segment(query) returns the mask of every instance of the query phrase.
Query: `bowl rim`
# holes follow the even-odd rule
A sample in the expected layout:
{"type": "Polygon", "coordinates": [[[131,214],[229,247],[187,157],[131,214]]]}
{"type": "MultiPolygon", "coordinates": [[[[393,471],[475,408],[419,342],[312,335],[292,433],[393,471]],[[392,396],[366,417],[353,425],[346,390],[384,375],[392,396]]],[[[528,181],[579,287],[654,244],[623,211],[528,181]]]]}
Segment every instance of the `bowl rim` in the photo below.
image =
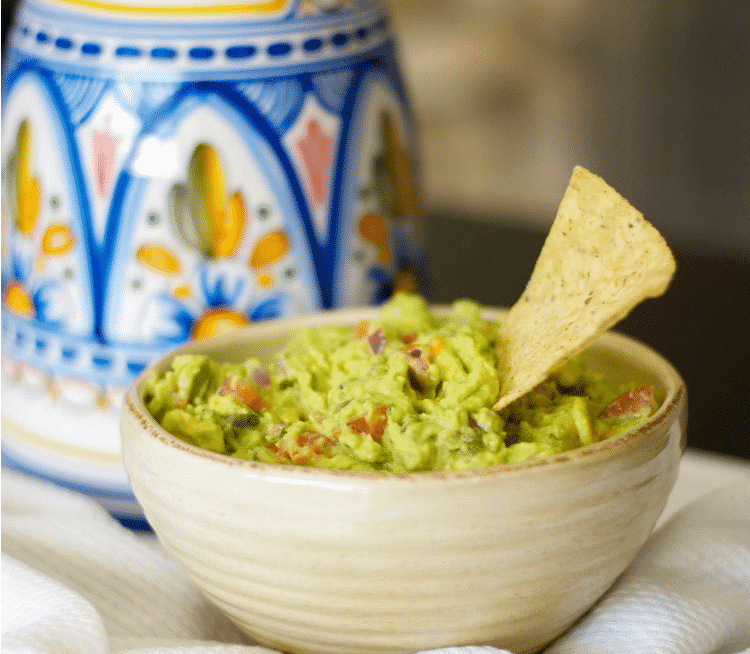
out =
{"type": "MultiPolygon", "coordinates": [[[[144,404],[141,389],[151,371],[165,366],[178,354],[220,348],[236,340],[244,341],[251,334],[254,338],[290,329],[331,324],[355,324],[357,320],[377,318],[380,307],[363,307],[351,309],[330,310],[254,323],[229,333],[200,340],[188,341],[157,358],[138,375],[125,394],[121,416],[121,431],[124,450],[129,431],[123,427],[129,415],[137,425],[137,430],[160,442],[164,446],[190,457],[196,456],[204,462],[243,473],[251,477],[272,477],[302,484],[349,482],[378,483],[453,482],[473,481],[523,473],[537,474],[541,471],[576,465],[585,465],[593,461],[612,458],[632,450],[657,428],[680,419],[685,407],[687,391],[685,382],[671,363],[654,349],[634,338],[609,329],[591,344],[620,352],[626,347],[635,352],[638,359],[651,361],[648,370],[658,370],[658,377],[666,382],[666,395],[660,407],[647,422],[637,429],[622,433],[604,440],[553,455],[495,466],[456,470],[429,470],[398,473],[385,471],[331,469],[317,466],[302,466],[261,462],[236,458],[204,449],[177,438],[158,424],[144,404]]],[[[496,320],[508,314],[508,309],[503,307],[482,306],[482,316],[496,320]]],[[[451,304],[430,304],[435,316],[449,315],[451,304]]],[[[680,446],[684,450],[685,439],[683,434],[680,446]]]]}

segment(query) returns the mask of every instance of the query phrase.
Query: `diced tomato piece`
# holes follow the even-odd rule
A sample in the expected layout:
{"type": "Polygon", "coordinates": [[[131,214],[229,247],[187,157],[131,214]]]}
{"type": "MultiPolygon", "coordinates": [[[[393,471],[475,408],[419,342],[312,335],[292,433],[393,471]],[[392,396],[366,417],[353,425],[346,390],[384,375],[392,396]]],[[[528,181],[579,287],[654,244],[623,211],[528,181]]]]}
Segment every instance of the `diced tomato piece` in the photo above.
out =
{"type": "Polygon", "coordinates": [[[281,462],[290,462],[297,465],[304,464],[310,457],[309,449],[306,453],[295,448],[289,449],[286,443],[282,441],[279,446],[276,452],[276,459],[281,462]]]}
{"type": "Polygon", "coordinates": [[[370,427],[368,422],[364,415],[360,416],[346,422],[347,426],[353,431],[360,434],[369,434],[370,430],[370,427]]]}
{"type": "Polygon", "coordinates": [[[367,337],[367,341],[370,348],[373,354],[380,354],[383,350],[385,346],[386,340],[385,334],[382,329],[377,329],[371,334],[367,337]]]}
{"type": "Polygon", "coordinates": [[[257,392],[257,388],[241,377],[233,374],[229,374],[223,379],[218,391],[218,395],[231,395],[238,404],[244,405],[257,412],[265,408],[270,408],[270,405],[259,396],[257,392]]]}
{"type": "Polygon", "coordinates": [[[377,443],[381,443],[387,422],[387,409],[386,405],[378,404],[371,419],[371,425],[370,434],[373,440],[377,443]]]}
{"type": "Polygon", "coordinates": [[[637,387],[623,393],[617,397],[600,411],[598,415],[599,418],[621,418],[641,416],[649,416],[653,414],[656,408],[654,397],[653,388],[651,385],[637,387]]]}
{"type": "Polygon", "coordinates": [[[302,432],[291,444],[284,440],[281,441],[276,452],[276,458],[280,461],[288,461],[297,465],[302,465],[306,463],[311,459],[313,455],[321,455],[325,453],[330,443],[329,439],[321,434],[313,432],[302,432]]]}
{"type": "Polygon", "coordinates": [[[297,437],[297,443],[300,448],[309,447],[314,453],[319,455],[324,453],[328,445],[328,439],[321,434],[312,432],[304,432],[297,437]]]}
{"type": "Polygon", "coordinates": [[[364,339],[367,335],[369,330],[369,320],[363,319],[356,323],[354,327],[354,331],[356,338],[360,339],[364,339]]]}
{"type": "Polygon", "coordinates": [[[430,360],[434,361],[440,353],[446,349],[446,344],[444,339],[440,335],[435,335],[429,340],[428,345],[430,360]]]}
{"type": "Polygon", "coordinates": [[[218,390],[218,395],[231,395],[236,402],[248,406],[257,397],[257,393],[254,387],[245,380],[238,376],[233,374],[227,374],[223,380],[218,390]]]}
{"type": "Polygon", "coordinates": [[[375,442],[380,443],[387,423],[387,407],[381,404],[376,406],[369,421],[364,415],[355,417],[351,420],[347,421],[346,425],[353,431],[359,434],[365,434],[370,436],[375,442]]]}
{"type": "Polygon", "coordinates": [[[413,331],[408,331],[410,332],[406,332],[402,335],[402,339],[404,343],[408,345],[414,342],[418,336],[417,332],[413,331]]]}
{"type": "Polygon", "coordinates": [[[271,409],[272,405],[268,402],[264,400],[259,396],[249,405],[252,410],[256,412],[259,412],[264,409],[271,409]]]}

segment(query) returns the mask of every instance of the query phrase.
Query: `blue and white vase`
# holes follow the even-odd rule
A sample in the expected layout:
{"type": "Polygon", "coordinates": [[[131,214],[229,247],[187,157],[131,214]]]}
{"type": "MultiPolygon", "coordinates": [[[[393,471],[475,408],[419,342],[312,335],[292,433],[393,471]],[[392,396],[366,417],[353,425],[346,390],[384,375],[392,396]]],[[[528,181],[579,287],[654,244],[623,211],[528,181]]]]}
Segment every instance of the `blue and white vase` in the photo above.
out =
{"type": "Polygon", "coordinates": [[[375,0],[261,0],[196,2],[192,0],[25,0],[17,13],[6,54],[2,99],[2,417],[3,463],[92,494],[124,521],[142,519],[121,464],[118,419],[121,397],[136,375],[156,356],[189,339],[213,335],[249,322],[329,308],[377,303],[400,285],[419,288],[424,271],[424,233],[414,169],[413,131],[387,16],[375,0]]]}

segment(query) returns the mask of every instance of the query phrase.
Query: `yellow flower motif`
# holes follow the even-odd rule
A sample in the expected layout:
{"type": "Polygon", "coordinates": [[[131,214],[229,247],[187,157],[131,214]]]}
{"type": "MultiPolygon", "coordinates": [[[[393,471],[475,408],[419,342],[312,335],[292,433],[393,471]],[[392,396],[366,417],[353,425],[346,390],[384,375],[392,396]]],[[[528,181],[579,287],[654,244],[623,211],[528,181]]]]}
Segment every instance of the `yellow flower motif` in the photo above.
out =
{"type": "Polygon", "coordinates": [[[203,314],[195,323],[192,329],[191,336],[195,339],[199,339],[226,334],[250,322],[248,318],[226,307],[211,310],[203,314]]]}
{"type": "Polygon", "coordinates": [[[256,280],[258,285],[262,288],[269,288],[273,286],[274,280],[273,276],[268,273],[265,272],[258,274],[256,280]]]}
{"type": "Polygon", "coordinates": [[[39,213],[41,202],[40,186],[37,178],[32,176],[31,169],[32,147],[32,138],[31,129],[28,119],[24,119],[20,124],[18,129],[14,148],[7,162],[7,190],[14,214],[14,218],[17,229],[23,234],[28,236],[33,232],[39,213]]]}
{"type": "Polygon", "coordinates": [[[53,223],[46,229],[41,242],[40,249],[43,254],[50,255],[62,255],[72,250],[74,243],[74,237],[71,229],[68,225],[61,223],[53,223]]]}
{"type": "Polygon", "coordinates": [[[260,238],[256,243],[250,259],[250,266],[256,270],[272,263],[282,258],[289,251],[289,242],[286,233],[282,230],[275,230],[260,238]]]}
{"type": "Polygon", "coordinates": [[[167,249],[157,244],[144,244],[138,250],[136,254],[137,260],[143,265],[157,272],[172,275],[176,275],[182,271],[182,267],[179,261],[175,255],[167,249]]]}
{"type": "Polygon", "coordinates": [[[212,146],[204,142],[196,146],[189,163],[186,184],[174,184],[170,193],[170,212],[177,231],[185,243],[203,257],[208,259],[229,257],[233,255],[238,245],[244,229],[246,218],[244,198],[240,192],[236,191],[227,198],[223,173],[219,156],[212,146]]]}
{"type": "Polygon", "coordinates": [[[6,288],[5,297],[5,304],[15,314],[28,318],[33,318],[35,314],[33,299],[27,289],[21,285],[16,283],[12,283],[6,288]]]}
{"type": "Polygon", "coordinates": [[[172,295],[176,298],[188,298],[192,296],[192,291],[189,285],[179,285],[172,290],[172,295]]]}

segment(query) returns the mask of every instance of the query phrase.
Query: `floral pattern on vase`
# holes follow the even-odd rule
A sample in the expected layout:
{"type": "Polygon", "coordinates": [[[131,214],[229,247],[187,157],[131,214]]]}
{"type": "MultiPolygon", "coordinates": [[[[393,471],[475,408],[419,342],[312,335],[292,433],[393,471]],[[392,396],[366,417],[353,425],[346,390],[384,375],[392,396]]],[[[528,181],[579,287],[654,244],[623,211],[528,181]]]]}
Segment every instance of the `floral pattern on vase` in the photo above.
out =
{"type": "Polygon", "coordinates": [[[119,460],[118,409],[124,390],[157,355],[189,339],[217,335],[251,322],[330,308],[379,302],[400,284],[412,288],[424,276],[424,240],[416,191],[411,121],[386,16],[376,0],[353,2],[301,0],[248,1],[237,14],[238,5],[194,5],[182,9],[157,1],[146,16],[129,2],[105,3],[97,14],[75,0],[25,0],[11,29],[3,90],[2,156],[3,174],[3,453],[17,467],[96,494],[116,513],[139,513],[133,501],[119,460]]]}

